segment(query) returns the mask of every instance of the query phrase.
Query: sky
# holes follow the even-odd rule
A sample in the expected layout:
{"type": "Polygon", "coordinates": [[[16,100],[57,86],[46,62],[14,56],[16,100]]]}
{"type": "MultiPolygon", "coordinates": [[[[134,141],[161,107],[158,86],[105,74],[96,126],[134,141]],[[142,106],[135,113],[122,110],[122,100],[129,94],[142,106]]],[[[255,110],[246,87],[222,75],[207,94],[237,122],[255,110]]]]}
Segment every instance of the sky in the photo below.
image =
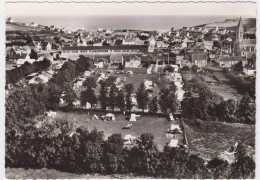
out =
{"type": "Polygon", "coordinates": [[[127,2],[127,3],[75,3],[68,2],[64,3],[60,3],[56,2],[50,3],[45,2],[43,3],[34,1],[34,3],[30,2],[5,2],[5,10],[6,16],[61,16],[65,15],[70,16],[93,15],[210,15],[233,16],[241,16],[256,17],[256,3],[248,2],[235,2],[222,3],[210,2],[196,3],[192,2],[178,3],[142,3],[138,2],[132,3],[127,2]]]}

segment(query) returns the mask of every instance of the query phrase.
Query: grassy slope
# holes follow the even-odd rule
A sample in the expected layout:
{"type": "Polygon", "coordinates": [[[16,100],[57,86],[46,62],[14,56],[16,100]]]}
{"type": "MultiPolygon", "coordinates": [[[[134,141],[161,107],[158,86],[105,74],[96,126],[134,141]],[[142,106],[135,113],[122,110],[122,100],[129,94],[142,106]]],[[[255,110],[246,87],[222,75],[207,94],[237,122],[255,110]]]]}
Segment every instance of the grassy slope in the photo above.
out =
{"type": "Polygon", "coordinates": [[[6,178],[11,179],[37,179],[63,179],[122,179],[139,178],[137,179],[144,178],[146,179],[150,177],[139,177],[131,175],[120,175],[116,174],[110,175],[90,174],[76,174],[58,171],[57,170],[49,169],[43,168],[45,169],[35,169],[37,170],[30,169],[26,170],[22,168],[6,168],[5,173],[6,171],[6,178]]]}
{"type": "Polygon", "coordinates": [[[217,157],[223,152],[229,149],[233,145],[237,142],[243,142],[250,146],[254,146],[255,142],[255,127],[253,126],[242,124],[234,124],[215,122],[204,122],[200,121],[197,123],[191,123],[186,120],[184,125],[186,130],[187,139],[188,139],[190,153],[195,154],[200,154],[200,156],[206,159],[217,157]]]}

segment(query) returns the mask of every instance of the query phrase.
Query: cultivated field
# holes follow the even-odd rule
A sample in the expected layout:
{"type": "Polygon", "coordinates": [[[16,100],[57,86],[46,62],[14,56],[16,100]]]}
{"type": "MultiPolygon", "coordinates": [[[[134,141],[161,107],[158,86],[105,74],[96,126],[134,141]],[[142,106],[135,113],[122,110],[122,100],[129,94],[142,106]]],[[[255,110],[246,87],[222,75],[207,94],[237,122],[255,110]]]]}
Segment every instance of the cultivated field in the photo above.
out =
{"type": "MultiPolygon", "coordinates": [[[[158,146],[159,150],[163,150],[163,148],[170,140],[166,138],[166,133],[171,124],[171,122],[167,120],[167,118],[160,117],[147,115],[142,115],[138,117],[136,122],[129,122],[129,116],[120,114],[115,114],[116,121],[110,121],[96,120],[92,120],[93,115],[96,114],[97,116],[106,115],[106,113],[96,112],[90,112],[89,114],[86,112],[58,112],[58,115],[54,118],[59,118],[66,119],[72,123],[75,117],[76,127],[78,127],[82,125],[86,127],[90,130],[92,130],[95,128],[100,131],[104,131],[105,139],[115,133],[120,133],[124,139],[125,134],[130,134],[133,136],[137,137],[144,133],[152,133],[155,138],[155,142],[158,146]],[[121,129],[130,123],[133,124],[133,129],[121,129]]],[[[50,116],[45,118],[51,118],[50,116]]]]}
{"type": "Polygon", "coordinates": [[[185,127],[189,150],[193,154],[198,154],[202,157],[206,159],[210,159],[218,156],[222,153],[227,150],[237,142],[243,142],[249,146],[254,147],[255,141],[255,127],[250,125],[234,123],[234,124],[225,123],[217,122],[212,122],[206,121],[208,122],[199,121],[195,123],[191,123],[185,120],[184,127],[185,127]]]}

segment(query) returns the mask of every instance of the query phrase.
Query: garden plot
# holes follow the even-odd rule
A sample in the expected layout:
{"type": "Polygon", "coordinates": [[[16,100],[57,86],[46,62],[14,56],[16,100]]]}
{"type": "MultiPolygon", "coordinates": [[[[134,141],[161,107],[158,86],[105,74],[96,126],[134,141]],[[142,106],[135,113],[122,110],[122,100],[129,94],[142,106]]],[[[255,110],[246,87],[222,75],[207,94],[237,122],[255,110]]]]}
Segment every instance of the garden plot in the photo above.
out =
{"type": "Polygon", "coordinates": [[[233,124],[217,122],[209,122],[197,121],[196,123],[192,123],[186,120],[184,121],[184,125],[188,142],[188,146],[190,154],[197,154],[207,160],[220,156],[223,152],[227,150],[237,142],[242,142],[249,146],[254,147],[255,141],[255,128],[254,126],[236,123],[233,124]]]}

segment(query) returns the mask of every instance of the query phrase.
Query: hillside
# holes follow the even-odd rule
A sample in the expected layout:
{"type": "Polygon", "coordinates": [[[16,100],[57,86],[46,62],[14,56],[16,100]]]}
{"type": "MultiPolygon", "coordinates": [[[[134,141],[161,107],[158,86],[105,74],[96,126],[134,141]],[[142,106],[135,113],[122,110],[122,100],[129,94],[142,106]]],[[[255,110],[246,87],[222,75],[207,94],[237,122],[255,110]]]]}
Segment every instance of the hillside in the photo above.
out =
{"type": "Polygon", "coordinates": [[[206,24],[205,27],[216,27],[229,28],[236,27],[238,24],[239,20],[238,18],[236,19],[227,19],[223,21],[211,23],[210,24],[206,24]]]}
{"type": "Polygon", "coordinates": [[[16,23],[6,23],[6,31],[28,31],[32,30],[35,31],[39,31],[43,29],[45,29],[41,26],[35,27],[31,27],[16,23]]]}

